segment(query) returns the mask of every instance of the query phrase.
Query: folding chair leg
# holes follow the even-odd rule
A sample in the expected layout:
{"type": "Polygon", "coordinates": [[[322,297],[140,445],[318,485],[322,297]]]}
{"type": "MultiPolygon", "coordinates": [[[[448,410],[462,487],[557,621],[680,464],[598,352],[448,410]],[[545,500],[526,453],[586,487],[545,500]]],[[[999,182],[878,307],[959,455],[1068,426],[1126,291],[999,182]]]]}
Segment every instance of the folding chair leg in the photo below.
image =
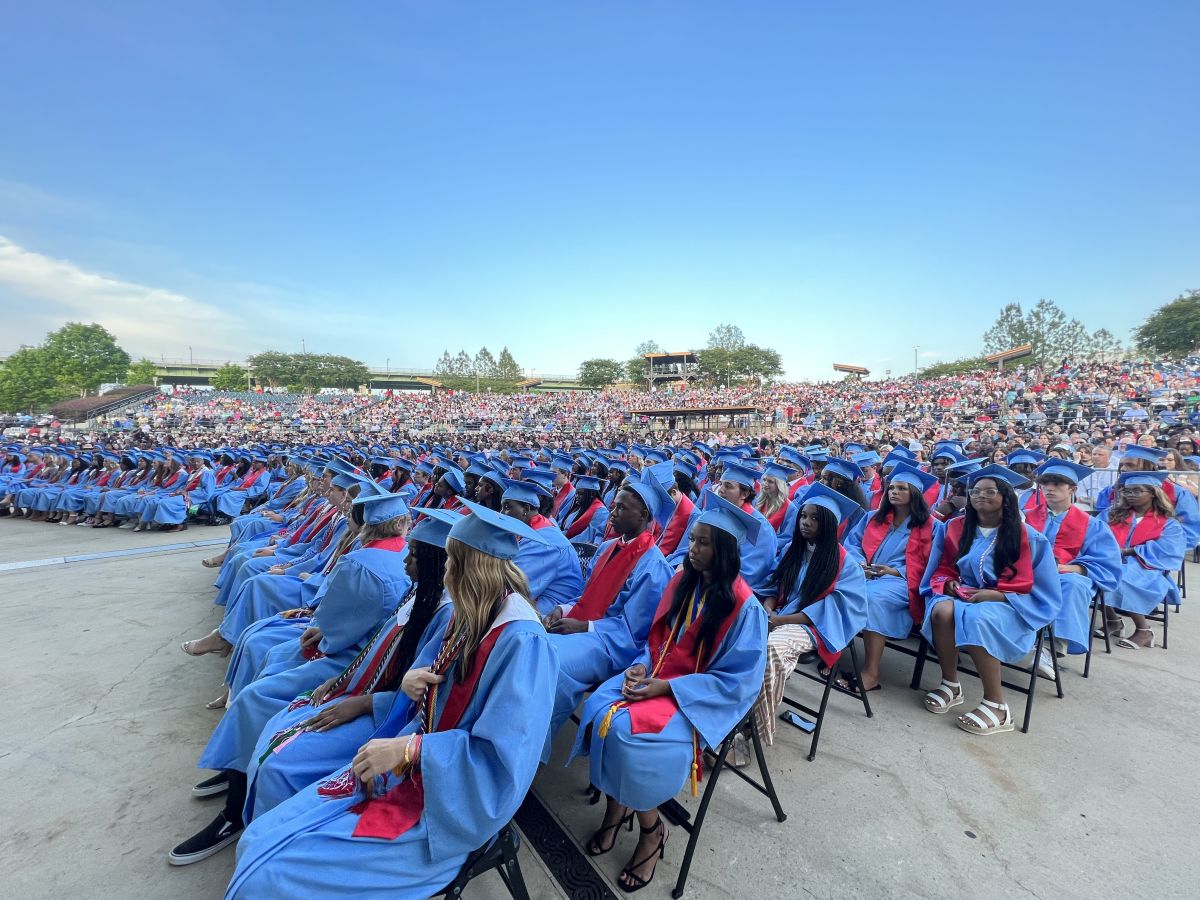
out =
{"type": "Polygon", "coordinates": [[[813,761],[815,757],[829,698],[834,681],[838,675],[839,666],[835,664],[831,667],[827,678],[815,721],[815,726],[810,745],[810,750],[806,760],[813,761]]]}
{"type": "Polygon", "coordinates": [[[736,730],[724,740],[719,748],[716,760],[701,799],[699,806],[691,824],[689,838],[675,886],[671,896],[677,900],[682,897],[697,843],[708,808],[720,773],[724,767],[727,756],[732,746],[736,730]]]}
{"type": "Polygon", "coordinates": [[[1056,689],[1058,698],[1062,699],[1064,696],[1060,666],[1058,660],[1058,656],[1055,635],[1052,625],[1048,625],[1047,629],[1056,689]]]}
{"type": "Polygon", "coordinates": [[[751,740],[765,790],[771,802],[778,821],[783,822],[787,818],[773,785],[767,764],[764,749],[758,734],[757,723],[752,711],[749,718],[751,740]]]}
{"type": "Polygon", "coordinates": [[[1022,733],[1028,733],[1033,705],[1036,692],[1037,672],[1037,666],[1044,640],[1045,630],[1041,628],[1038,632],[1037,639],[1033,653],[1033,662],[1025,707],[1023,723],[1021,729],[1022,733]]]}
{"type": "Polygon", "coordinates": [[[518,859],[514,856],[511,860],[507,861],[497,870],[506,885],[513,900],[530,900],[530,896],[523,878],[518,859]]]}
{"type": "Polygon", "coordinates": [[[1166,599],[1164,599],[1163,606],[1163,637],[1162,646],[1164,650],[1168,648],[1168,641],[1169,619],[1170,615],[1169,610],[1169,605],[1166,599]]]}
{"type": "Polygon", "coordinates": [[[873,717],[867,692],[862,684],[861,672],[854,643],[852,640],[848,647],[855,681],[858,686],[858,695],[863,704],[865,711],[865,715],[869,718],[873,717]]]}
{"type": "Polygon", "coordinates": [[[1096,616],[1098,609],[1098,596],[1093,596],[1090,606],[1088,633],[1088,647],[1085,657],[1085,664],[1082,678],[1089,678],[1091,660],[1095,638],[1096,622],[1096,616]]]}
{"type": "Polygon", "coordinates": [[[929,645],[922,634],[912,677],[910,684],[910,689],[917,690],[921,689],[921,682],[924,666],[928,655],[929,645]]]}

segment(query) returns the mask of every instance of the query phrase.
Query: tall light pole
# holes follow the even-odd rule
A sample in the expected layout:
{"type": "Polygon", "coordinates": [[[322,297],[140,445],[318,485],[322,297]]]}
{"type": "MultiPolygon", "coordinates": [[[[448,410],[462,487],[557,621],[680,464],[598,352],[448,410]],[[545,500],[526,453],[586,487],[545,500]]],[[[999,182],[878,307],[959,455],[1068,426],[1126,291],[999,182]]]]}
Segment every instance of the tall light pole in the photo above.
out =
{"type": "Polygon", "coordinates": [[[385,368],[388,375],[390,375],[390,358],[387,358],[386,361],[385,368]]]}
{"type": "Polygon", "coordinates": [[[302,348],[302,353],[306,353],[306,350],[305,339],[301,338],[302,348]]]}
{"type": "Polygon", "coordinates": [[[914,358],[914,363],[913,372],[915,376],[918,372],[918,354],[919,348],[918,344],[913,346],[914,358]]]}

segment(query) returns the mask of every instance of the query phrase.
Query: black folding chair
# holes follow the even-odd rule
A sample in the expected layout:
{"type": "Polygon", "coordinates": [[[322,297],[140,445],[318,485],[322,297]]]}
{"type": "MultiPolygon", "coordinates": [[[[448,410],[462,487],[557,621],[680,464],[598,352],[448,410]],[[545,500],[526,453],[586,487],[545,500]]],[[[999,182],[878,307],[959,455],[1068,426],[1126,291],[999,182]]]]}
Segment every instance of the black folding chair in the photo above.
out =
{"type": "Polygon", "coordinates": [[[572,542],[578,560],[582,571],[586,571],[587,564],[595,555],[598,550],[598,545],[585,542],[572,542]]]}
{"type": "Polygon", "coordinates": [[[713,760],[712,769],[694,817],[674,798],[659,806],[660,813],[690,835],[672,897],[677,900],[682,897],[700,834],[721,772],[727,769],[755,789],[769,798],[778,821],[783,822],[787,818],[771,780],[763,748],[758,735],[756,718],[752,709],[735,728],[725,738],[715,752],[705,751],[705,756],[713,760]],[[761,782],[726,762],[736,736],[747,733],[753,747],[761,778],[761,782]]]}
{"type": "Polygon", "coordinates": [[[785,694],[782,702],[809,717],[805,719],[786,711],[781,716],[782,720],[812,735],[807,759],[812,762],[815,758],[830,695],[833,690],[861,701],[867,718],[874,717],[866,692],[862,687],[860,669],[854,644],[852,640],[847,649],[851,661],[853,685],[850,689],[844,688],[836,683],[840,673],[840,665],[844,654],[840,653],[825,678],[802,667],[817,659],[815,652],[802,657],[793,673],[824,685],[821,701],[816,709],[807,706],[785,694]]]}
{"type": "MultiPolygon", "coordinates": [[[[1172,604],[1165,596],[1161,608],[1161,612],[1155,613],[1148,613],[1145,617],[1147,620],[1161,624],[1163,629],[1162,647],[1164,650],[1168,648],[1168,641],[1170,610],[1170,606],[1174,605],[1176,614],[1179,612],[1179,603],[1172,604]]],[[[1169,579],[1171,576],[1169,572],[1164,572],[1164,576],[1169,579]]],[[[1185,566],[1180,569],[1180,577],[1181,579],[1185,566]]]]}
{"type": "MultiPolygon", "coordinates": [[[[1026,702],[1021,732],[1028,733],[1033,703],[1038,680],[1037,665],[1044,643],[1048,640],[1051,648],[1054,647],[1053,625],[1048,625],[1038,631],[1031,664],[1027,666],[1001,662],[1002,669],[1007,669],[1028,675],[1028,682],[1023,684],[1000,680],[1003,686],[1026,696],[1026,702]]],[[[921,676],[926,659],[936,660],[937,656],[929,642],[922,637],[911,685],[913,689],[921,689],[921,676]]],[[[1061,674],[1056,653],[1052,652],[1051,656],[1055,676],[1054,680],[1058,698],[1064,698],[1061,674]]],[[[956,671],[979,678],[978,672],[963,665],[960,654],[956,671]]]]}
{"type": "Polygon", "coordinates": [[[1083,678],[1089,677],[1090,665],[1097,626],[1097,615],[1099,615],[1099,620],[1103,625],[1102,631],[1106,654],[1112,654],[1111,639],[1107,625],[1108,615],[1108,607],[1105,601],[1104,591],[1098,589],[1094,592],[1090,607],[1090,613],[1088,647],[1085,659],[1085,666],[1083,672],[1083,678]]]}
{"type": "Polygon", "coordinates": [[[520,843],[519,833],[511,822],[503,827],[496,836],[483,847],[471,853],[453,881],[436,896],[458,898],[471,880],[493,869],[497,871],[507,888],[513,900],[531,900],[519,865],[518,854],[520,843]]]}

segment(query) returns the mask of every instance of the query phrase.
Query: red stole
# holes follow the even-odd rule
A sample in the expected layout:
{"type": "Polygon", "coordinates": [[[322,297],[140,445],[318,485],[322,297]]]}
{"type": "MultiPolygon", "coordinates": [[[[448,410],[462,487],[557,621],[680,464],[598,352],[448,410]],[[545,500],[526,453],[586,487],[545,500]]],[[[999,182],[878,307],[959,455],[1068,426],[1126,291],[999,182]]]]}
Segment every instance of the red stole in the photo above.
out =
{"type": "Polygon", "coordinates": [[[536,530],[540,530],[555,525],[549,518],[536,513],[531,519],[529,523],[530,527],[536,530]]]}
{"type": "Polygon", "coordinates": [[[363,545],[361,549],[378,549],[393,552],[399,552],[403,550],[406,545],[406,538],[402,536],[394,536],[390,537],[368,542],[363,545]]]}
{"type": "Polygon", "coordinates": [[[1163,482],[1161,486],[1164,493],[1173,506],[1176,504],[1176,486],[1168,480],[1163,482]]]}
{"type": "Polygon", "coordinates": [[[325,509],[310,526],[299,529],[289,540],[287,544],[292,545],[310,540],[323,528],[329,523],[337,512],[337,508],[331,504],[325,509]]]}
{"type": "MultiPolygon", "coordinates": [[[[393,840],[407,832],[419,821],[424,809],[423,783],[418,770],[414,770],[397,786],[382,796],[354,806],[351,811],[360,812],[359,819],[352,836],[393,840]]],[[[492,630],[485,636],[473,658],[471,668],[465,680],[453,684],[434,732],[454,730],[476,691],[491,652],[508,623],[492,630]]]]}
{"type": "Polygon", "coordinates": [[[686,526],[695,507],[691,499],[681,492],[676,507],[659,540],[659,546],[664,555],[668,556],[676,551],[685,532],[686,526]]]}
{"type": "MultiPolygon", "coordinates": [[[[814,639],[816,652],[826,666],[833,666],[839,660],[841,651],[830,651],[815,626],[806,626],[814,639]]],[[[839,545],[838,570],[828,587],[809,602],[805,607],[816,603],[830,595],[836,588],[840,578],[840,573],[845,561],[846,552],[845,548],[839,545]]],[[[786,602],[786,598],[780,597],[777,604],[782,607],[786,602]]],[[[804,606],[799,611],[803,612],[804,606]]]]}
{"type": "Polygon", "coordinates": [[[597,498],[592,503],[590,507],[568,526],[565,533],[567,538],[573,538],[585,531],[592,519],[600,508],[604,508],[602,501],[597,498]]]}
{"type": "Polygon", "coordinates": [[[248,490],[257,480],[262,473],[269,471],[265,469],[257,471],[251,469],[244,478],[236,490],[248,490]]]}
{"type": "Polygon", "coordinates": [[[163,488],[168,488],[174,486],[179,479],[185,475],[185,471],[180,468],[159,486],[163,488]]]}
{"type": "Polygon", "coordinates": [[[654,543],[653,536],[648,529],[624,545],[618,541],[612,543],[602,552],[593,565],[590,577],[581,596],[566,617],[584,621],[595,621],[604,617],[608,609],[630,576],[641,557],[654,543]]]}
{"type": "MultiPolygon", "coordinates": [[[[667,679],[703,671],[715,648],[719,646],[745,603],[754,594],[740,575],[733,585],[734,607],[718,628],[711,647],[696,645],[703,620],[703,616],[697,616],[684,633],[678,636],[674,644],[670,644],[674,623],[667,618],[678,585],[683,573],[675,573],[664,591],[648,636],[648,649],[651,661],[661,660],[661,664],[657,665],[653,677],[667,679]]],[[[678,710],[674,695],[668,694],[627,704],[632,733],[660,733],[678,710]]],[[[687,607],[686,601],[680,608],[678,615],[683,615],[687,607]]]]}
{"type": "Polygon", "coordinates": [[[790,500],[787,500],[773,513],[767,518],[773,529],[778,533],[789,510],[791,505],[790,500]]]}
{"type": "Polygon", "coordinates": [[[556,516],[560,513],[564,501],[569,494],[573,493],[573,487],[568,480],[559,490],[553,501],[552,511],[552,515],[556,516]]]}
{"type": "Polygon", "coordinates": [[[789,486],[789,499],[794,499],[799,492],[812,483],[811,473],[802,475],[789,486]]]}
{"type": "Polygon", "coordinates": [[[932,511],[940,499],[943,484],[939,481],[925,490],[923,496],[928,506],[932,511]]]}
{"type": "Polygon", "coordinates": [[[219,467],[215,473],[215,477],[218,484],[225,478],[234,467],[230,465],[219,467]]]}
{"type": "MultiPolygon", "coordinates": [[[[931,587],[935,593],[942,593],[946,582],[952,580],[962,580],[957,564],[958,544],[961,538],[965,516],[950,519],[945,528],[941,558],[938,567],[931,579],[931,587]]],[[[999,573],[996,584],[992,586],[984,586],[1003,592],[1028,594],[1033,588],[1033,577],[1031,553],[1028,541],[1028,536],[1022,526],[1021,533],[1021,547],[1019,556],[1014,564],[1015,572],[1007,574],[999,573]]]]}
{"type": "MultiPolygon", "coordinates": [[[[905,549],[905,565],[910,615],[915,623],[922,623],[924,615],[924,599],[920,592],[920,584],[931,552],[932,532],[932,519],[928,519],[921,527],[915,529],[909,528],[909,535],[905,549]]],[[[872,563],[875,554],[891,527],[895,512],[888,514],[885,522],[877,523],[873,517],[866,523],[862,543],[862,549],[867,562],[872,563]]]]}
{"type": "MultiPolygon", "coordinates": [[[[1132,514],[1123,521],[1114,524],[1110,522],[1110,527],[1118,543],[1119,547],[1136,546],[1158,539],[1164,530],[1169,519],[1157,513],[1151,513],[1141,518],[1133,532],[1132,541],[1130,541],[1132,514]]],[[[1150,569],[1138,556],[1137,561],[1143,568],[1150,569]]]]}
{"type": "MultiPolygon", "coordinates": [[[[1067,565],[1077,558],[1081,550],[1088,528],[1090,517],[1078,507],[1071,506],[1061,522],[1054,541],[1053,552],[1059,565],[1067,565]]],[[[1025,522],[1041,533],[1045,533],[1049,510],[1047,505],[1043,504],[1025,511],[1025,522]]]]}
{"type": "Polygon", "coordinates": [[[99,477],[95,483],[95,486],[104,486],[108,484],[115,470],[107,470],[99,477]]]}
{"type": "Polygon", "coordinates": [[[199,487],[204,471],[204,469],[202,468],[192,475],[187,484],[184,490],[188,492],[192,491],[199,487]]]}

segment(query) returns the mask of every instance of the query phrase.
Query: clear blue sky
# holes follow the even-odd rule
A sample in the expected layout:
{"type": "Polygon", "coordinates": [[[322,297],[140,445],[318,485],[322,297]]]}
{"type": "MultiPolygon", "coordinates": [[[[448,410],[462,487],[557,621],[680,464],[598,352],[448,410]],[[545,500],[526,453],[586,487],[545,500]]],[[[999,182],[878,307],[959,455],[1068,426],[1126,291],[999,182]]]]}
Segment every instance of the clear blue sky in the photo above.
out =
{"type": "Polygon", "coordinates": [[[217,2],[78,2],[9,4],[0,34],[0,352],[34,341],[67,318],[101,321],[135,354],[232,358],[267,348],[347,353],[370,363],[431,367],[442,350],[508,347],[527,369],[569,373],[586,356],[626,357],[643,338],[674,348],[700,347],[715,324],[735,322],[752,341],[781,350],[789,376],[829,378],[835,360],[907,372],[917,343],[924,363],[977,352],[981,334],[1003,303],[1050,297],[1092,329],[1104,326],[1124,337],[1157,305],[1200,283],[1200,79],[1193,39],[1200,28],[1200,3],[1174,2],[853,3],[588,2],[217,2]]]}

